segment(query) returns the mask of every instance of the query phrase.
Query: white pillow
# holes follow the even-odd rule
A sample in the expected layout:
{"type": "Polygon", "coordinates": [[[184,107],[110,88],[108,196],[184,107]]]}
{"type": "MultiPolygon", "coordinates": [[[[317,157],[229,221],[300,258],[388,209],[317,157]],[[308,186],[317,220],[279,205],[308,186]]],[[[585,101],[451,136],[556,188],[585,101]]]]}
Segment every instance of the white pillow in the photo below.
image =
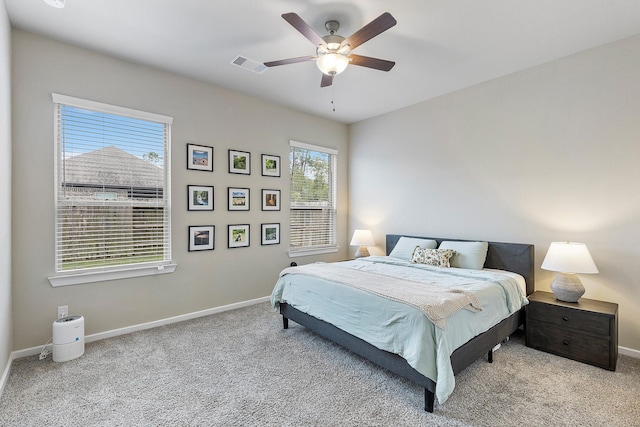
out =
{"type": "Polygon", "coordinates": [[[437,242],[434,240],[416,238],[404,237],[404,236],[399,239],[389,256],[407,261],[411,260],[413,253],[416,247],[419,247],[423,249],[433,249],[437,248],[437,242]]]}
{"type": "Polygon", "coordinates": [[[488,242],[468,242],[442,241],[439,247],[441,249],[451,249],[456,252],[450,260],[451,267],[473,269],[480,270],[483,268],[486,258],[488,246],[488,242]]]}

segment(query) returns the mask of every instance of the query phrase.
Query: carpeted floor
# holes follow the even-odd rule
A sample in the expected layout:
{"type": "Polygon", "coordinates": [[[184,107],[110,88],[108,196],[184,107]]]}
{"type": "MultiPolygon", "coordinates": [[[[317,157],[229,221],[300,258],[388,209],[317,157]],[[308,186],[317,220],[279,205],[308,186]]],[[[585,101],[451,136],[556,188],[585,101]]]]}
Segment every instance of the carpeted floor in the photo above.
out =
{"type": "Polygon", "coordinates": [[[0,426],[165,426],[419,426],[640,426],[640,360],[621,356],[615,373],[526,348],[522,336],[516,336],[495,353],[493,365],[480,359],[456,377],[456,389],[451,397],[431,414],[423,411],[423,390],[291,322],[290,330],[282,330],[281,318],[265,303],[249,307],[88,344],[82,357],[69,362],[55,363],[49,358],[40,362],[36,356],[14,361],[9,379],[0,402],[0,426]]]}

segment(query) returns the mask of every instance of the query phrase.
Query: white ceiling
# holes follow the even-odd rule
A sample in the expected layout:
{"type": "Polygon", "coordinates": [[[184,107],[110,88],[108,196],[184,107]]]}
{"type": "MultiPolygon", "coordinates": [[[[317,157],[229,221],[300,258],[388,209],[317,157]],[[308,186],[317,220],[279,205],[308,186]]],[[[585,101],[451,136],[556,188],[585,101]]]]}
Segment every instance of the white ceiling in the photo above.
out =
{"type": "Polygon", "coordinates": [[[640,33],[640,0],[344,0],[340,2],[313,0],[67,0],[65,9],[56,9],[39,0],[5,0],[11,24],[15,27],[138,63],[145,64],[344,123],[352,123],[597,46],[640,33]],[[261,62],[314,54],[314,46],[281,17],[282,13],[296,12],[321,35],[325,35],[324,22],[336,18],[341,24],[339,34],[347,37],[385,11],[390,12],[398,22],[396,26],[358,47],[354,53],[396,61],[396,65],[389,73],[352,65],[335,78],[333,87],[320,88],[321,74],[313,61],[270,68],[260,75],[230,64],[237,54],[261,62]],[[330,103],[335,99],[335,113],[330,103]]]}

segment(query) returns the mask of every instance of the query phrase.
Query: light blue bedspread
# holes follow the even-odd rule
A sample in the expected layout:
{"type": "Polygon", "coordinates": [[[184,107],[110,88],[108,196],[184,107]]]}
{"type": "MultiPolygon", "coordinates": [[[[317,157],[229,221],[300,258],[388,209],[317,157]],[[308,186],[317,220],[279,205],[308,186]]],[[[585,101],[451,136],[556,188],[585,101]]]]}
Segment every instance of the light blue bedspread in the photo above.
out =
{"type": "Polygon", "coordinates": [[[482,310],[478,312],[460,310],[449,318],[444,329],[436,328],[422,311],[412,306],[362,290],[316,277],[299,274],[285,274],[278,279],[271,296],[271,305],[277,310],[279,303],[284,302],[299,310],[335,326],[384,350],[401,355],[417,371],[436,382],[436,397],[440,403],[444,403],[456,387],[450,357],[454,350],[479,334],[487,330],[518,310],[528,302],[515,274],[493,270],[471,270],[455,268],[441,268],[406,262],[394,258],[372,257],[339,263],[343,267],[373,272],[414,281],[419,281],[473,292],[482,303],[482,310]]]}

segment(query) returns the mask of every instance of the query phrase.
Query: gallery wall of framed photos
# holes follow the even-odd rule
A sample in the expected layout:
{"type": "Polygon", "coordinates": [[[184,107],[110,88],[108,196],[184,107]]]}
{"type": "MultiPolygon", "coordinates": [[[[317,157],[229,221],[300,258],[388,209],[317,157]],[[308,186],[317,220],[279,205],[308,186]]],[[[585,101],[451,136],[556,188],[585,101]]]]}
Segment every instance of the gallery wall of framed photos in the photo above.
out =
{"type": "Polygon", "coordinates": [[[288,169],[289,141],[293,139],[328,145],[346,154],[341,158],[339,231],[345,243],[339,254],[308,256],[306,262],[338,260],[347,256],[348,202],[348,151],[349,127],[335,116],[321,117],[182,75],[120,59],[26,32],[12,32],[12,41],[24,51],[11,62],[17,82],[11,101],[15,115],[13,148],[14,194],[35,195],[47,203],[34,205],[29,197],[15,197],[11,206],[14,229],[27,236],[16,240],[12,253],[12,286],[15,292],[12,322],[16,331],[13,347],[19,349],[32,348],[46,341],[50,314],[62,303],[82,312],[90,321],[91,333],[99,333],[206,312],[224,310],[260,300],[270,293],[281,270],[289,266],[289,188],[288,169]],[[139,172],[168,167],[157,171],[168,180],[159,187],[152,182],[157,179],[154,173],[147,174],[133,192],[121,194],[139,199],[135,209],[123,209],[123,215],[135,214],[150,218],[149,227],[132,229],[146,244],[145,235],[159,231],[169,238],[149,247],[148,257],[170,258],[169,268],[147,268],[146,256],[140,260],[141,268],[127,268],[123,275],[106,275],[110,279],[76,286],[52,287],[46,279],[55,273],[56,210],[47,206],[55,200],[54,146],[42,142],[55,140],[53,92],[70,96],[173,119],[164,151],[151,152],[141,147],[130,153],[138,158],[139,172]],[[228,248],[228,226],[249,224],[250,247],[228,248]],[[249,189],[250,210],[228,211],[228,187],[249,189]],[[159,230],[151,221],[160,210],[151,194],[157,190],[169,192],[169,219],[159,230]],[[280,191],[280,210],[262,210],[262,189],[280,191]],[[34,154],[47,160],[34,163],[34,154]],[[113,316],[113,307],[122,307],[117,316],[113,316]],[[243,165],[243,153],[248,153],[248,162],[243,165]]]}
{"type": "Polygon", "coordinates": [[[282,201],[282,189],[281,156],[273,154],[254,155],[260,162],[259,167],[252,169],[252,152],[241,149],[228,149],[223,159],[216,159],[216,151],[213,146],[187,143],[187,165],[188,177],[186,208],[188,212],[188,252],[211,251],[216,250],[216,239],[220,239],[218,247],[230,249],[251,247],[252,240],[262,246],[279,245],[281,240],[279,215],[272,213],[281,211],[282,201]],[[215,168],[216,160],[222,160],[228,164],[226,168],[215,168]],[[216,233],[216,227],[225,231],[216,233]]]}

